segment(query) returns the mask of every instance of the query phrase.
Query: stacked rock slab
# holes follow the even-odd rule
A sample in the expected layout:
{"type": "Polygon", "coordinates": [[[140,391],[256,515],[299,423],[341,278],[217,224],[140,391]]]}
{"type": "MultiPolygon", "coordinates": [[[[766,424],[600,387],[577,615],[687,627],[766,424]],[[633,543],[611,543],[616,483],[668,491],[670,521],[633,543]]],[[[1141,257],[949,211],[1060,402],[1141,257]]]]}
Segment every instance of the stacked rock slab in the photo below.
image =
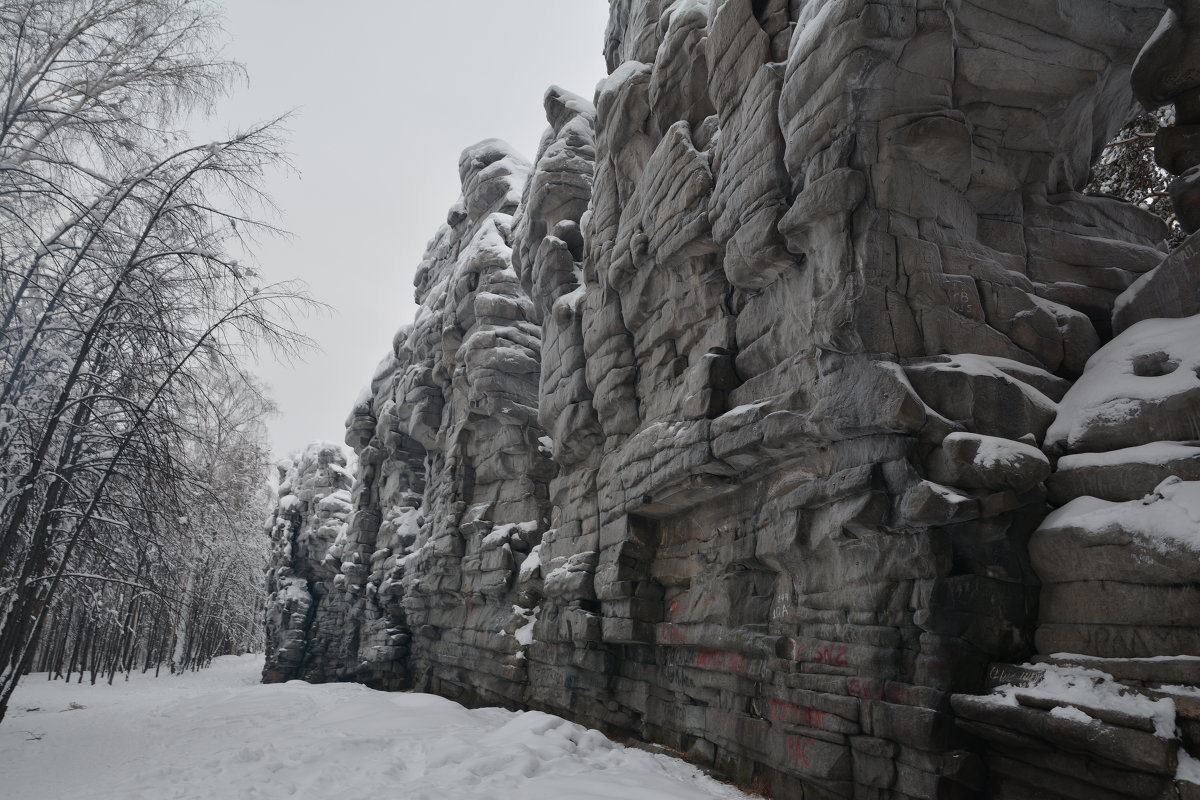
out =
{"type": "Polygon", "coordinates": [[[1060,458],[1048,483],[1051,502],[1061,506],[1044,520],[1029,542],[1031,563],[1042,583],[1035,642],[1039,655],[1023,669],[994,667],[990,682],[1002,687],[988,697],[953,697],[962,728],[989,741],[988,759],[995,797],[1025,798],[1200,797],[1200,772],[1192,768],[1200,751],[1200,589],[1200,429],[1200,362],[1193,346],[1200,331],[1200,316],[1139,321],[1092,356],[1082,376],[1067,393],[1047,436],[1046,449],[1060,458]]]}
{"type": "MultiPolygon", "coordinates": [[[[1039,798],[1200,797],[1200,605],[1200,412],[1200,362],[1194,352],[1200,329],[1200,261],[1196,256],[1200,238],[1193,236],[1125,291],[1114,304],[1113,329],[1120,334],[1090,358],[1083,373],[1063,398],[1044,444],[1057,466],[1048,483],[1050,503],[1060,507],[1045,519],[1030,541],[1030,559],[1042,585],[1035,642],[1040,655],[1023,669],[993,668],[991,695],[952,698],[963,728],[986,740],[994,796],[1039,798]]],[[[1159,165],[1181,176],[1172,187],[1172,199],[1184,230],[1195,231],[1197,218],[1188,201],[1200,173],[1186,171],[1200,161],[1200,148],[1193,139],[1200,89],[1194,43],[1200,36],[1200,3],[1174,1],[1134,67],[1134,87],[1148,108],[1174,101],[1178,125],[1161,131],[1156,146],[1159,165]]]]}
{"type": "MultiPolygon", "coordinates": [[[[1111,334],[1120,295],[1163,260],[1164,224],[1130,204],[1081,194],[1092,160],[1137,108],[1129,84],[1131,65],[1164,11],[1158,0],[919,2],[915,0],[613,0],[604,44],[609,70],[592,103],[555,88],[546,93],[547,129],[531,166],[494,140],[467,149],[459,166],[464,191],[417,273],[418,318],[401,332],[351,416],[347,437],[360,459],[344,540],[323,563],[355,601],[345,617],[325,595],[339,644],[298,659],[363,670],[364,647],[385,647],[414,686],[468,702],[539,708],[617,733],[659,742],[777,797],[950,798],[986,794],[1011,758],[955,726],[955,703],[975,734],[990,733],[968,710],[995,664],[1019,662],[1039,651],[1056,622],[1038,613],[1040,585],[1029,544],[1047,514],[1047,480],[1059,503],[1072,491],[1050,431],[1069,389],[1111,334]]],[[[1160,759],[1149,781],[1159,787],[1175,751],[1160,759]]],[[[291,642],[289,628],[275,624],[272,642],[291,642]]],[[[1192,464],[1179,441],[1169,457],[1192,464]]]]}

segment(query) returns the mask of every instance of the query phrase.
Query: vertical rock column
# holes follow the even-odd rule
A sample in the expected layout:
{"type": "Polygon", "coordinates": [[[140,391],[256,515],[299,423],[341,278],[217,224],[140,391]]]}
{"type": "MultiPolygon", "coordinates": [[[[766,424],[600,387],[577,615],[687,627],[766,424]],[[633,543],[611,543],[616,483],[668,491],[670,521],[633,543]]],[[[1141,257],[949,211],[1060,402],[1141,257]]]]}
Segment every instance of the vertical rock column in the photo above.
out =
{"type": "Polygon", "coordinates": [[[470,702],[519,706],[525,702],[528,635],[536,601],[517,586],[518,571],[539,543],[550,518],[547,484],[554,471],[536,414],[542,335],[535,310],[511,264],[512,221],[529,166],[504,143],[490,139],[464,151],[459,166],[463,195],[430,245],[417,276],[417,298],[422,308],[405,338],[393,396],[399,431],[425,448],[425,483],[420,530],[411,552],[402,559],[403,604],[414,635],[412,664],[416,687],[470,702]]]}
{"type": "Polygon", "coordinates": [[[268,598],[266,612],[267,657],[263,675],[266,682],[280,682],[297,678],[316,682],[344,677],[347,658],[353,664],[354,654],[348,653],[342,637],[346,628],[355,626],[347,604],[335,599],[335,573],[324,560],[333,543],[345,540],[353,480],[346,468],[346,461],[339,444],[316,441],[302,452],[279,464],[278,502],[266,529],[272,541],[271,558],[267,573],[268,598]]]}
{"type": "MultiPolygon", "coordinates": [[[[600,421],[594,384],[589,379],[584,328],[585,305],[590,302],[584,280],[584,248],[581,221],[591,201],[595,167],[596,110],[591,103],[554,86],[545,94],[544,105],[550,126],[543,137],[516,219],[513,263],[533,299],[544,337],[537,412],[559,473],[549,484],[552,507],[551,527],[520,577],[520,589],[540,602],[537,620],[531,630],[529,701],[536,706],[597,720],[610,720],[614,708],[608,683],[613,659],[601,642],[601,617],[593,583],[599,531],[596,478],[605,433],[600,421]]],[[[627,357],[617,363],[609,362],[614,372],[609,382],[627,380],[633,361],[627,357]]],[[[616,722],[626,727],[632,720],[618,711],[616,722]]],[[[607,345],[612,348],[627,340],[622,338],[607,345]]]]}

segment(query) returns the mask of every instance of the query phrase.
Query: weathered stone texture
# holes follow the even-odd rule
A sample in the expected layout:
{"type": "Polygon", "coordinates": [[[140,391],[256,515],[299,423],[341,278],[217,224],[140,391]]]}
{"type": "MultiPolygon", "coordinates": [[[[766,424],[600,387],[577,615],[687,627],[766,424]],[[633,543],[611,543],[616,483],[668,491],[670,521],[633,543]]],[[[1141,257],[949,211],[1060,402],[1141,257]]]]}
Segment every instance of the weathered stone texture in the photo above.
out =
{"type": "MultiPolygon", "coordinates": [[[[1119,733],[1088,740],[1044,708],[1007,709],[971,698],[988,688],[991,664],[1019,661],[1098,626],[1157,626],[1191,649],[1196,590],[1190,565],[1150,580],[1122,570],[1083,572],[1088,546],[1060,516],[1042,525],[1050,507],[1086,494],[1135,502],[1171,475],[1200,478],[1184,434],[1170,449],[1089,461],[1085,452],[1142,446],[1157,422],[1118,421],[1111,437],[1099,421],[1077,436],[1061,409],[1075,406],[1126,308],[1145,318],[1164,279],[1164,224],[1134,206],[1079,193],[1100,147],[1135,113],[1130,67],[1164,11],[1159,0],[965,0],[961,3],[848,0],[612,0],[605,49],[609,70],[592,103],[553,87],[544,98],[549,127],[530,166],[495,140],[467,148],[459,165],[464,195],[430,245],[416,281],[420,312],[398,337],[347,425],[360,465],[345,534],[320,562],[333,587],[294,612],[339,635],[285,645],[298,623],[274,622],[272,639],[319,678],[348,677],[439,692],[467,702],[541,708],[605,729],[664,743],[739,780],[787,797],[1084,797],[1087,786],[1148,797],[1168,784],[1164,746],[1119,733]],[[1123,604],[1135,594],[1144,610],[1159,602],[1172,613],[1152,623],[1123,604]],[[1061,729],[1083,743],[1054,750],[1043,734],[1061,729]]],[[[1104,557],[1138,564],[1147,549],[1104,557]]],[[[1163,351],[1191,374],[1194,359],[1163,351]]],[[[1183,407],[1196,404],[1179,378],[1183,407]]]]}
{"type": "Polygon", "coordinates": [[[333,560],[326,554],[343,549],[347,543],[347,520],[350,513],[352,477],[339,444],[318,441],[279,465],[279,501],[267,529],[272,541],[272,564],[268,571],[267,634],[268,647],[264,679],[275,682],[299,678],[314,680],[348,680],[359,679],[357,653],[350,651],[342,631],[349,626],[357,626],[344,591],[346,578],[333,567],[333,560]]]}

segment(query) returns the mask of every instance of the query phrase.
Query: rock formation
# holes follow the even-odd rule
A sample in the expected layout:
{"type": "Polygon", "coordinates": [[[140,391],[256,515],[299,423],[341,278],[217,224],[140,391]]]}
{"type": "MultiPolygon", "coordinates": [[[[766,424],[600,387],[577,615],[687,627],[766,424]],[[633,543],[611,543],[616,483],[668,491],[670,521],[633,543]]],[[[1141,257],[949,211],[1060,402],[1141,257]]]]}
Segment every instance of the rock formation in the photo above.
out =
{"type": "Polygon", "coordinates": [[[1134,67],[1133,84],[1138,98],[1147,109],[1155,109],[1168,104],[1174,105],[1176,125],[1160,130],[1155,143],[1156,161],[1161,168],[1178,177],[1169,187],[1170,197],[1180,225],[1188,234],[1200,230],[1200,3],[1195,0],[1167,0],[1168,10],[1151,39],[1142,50],[1134,67]]]}
{"type": "Polygon", "coordinates": [[[1187,750],[1197,754],[1195,702],[1169,686],[1197,684],[1197,544],[1178,530],[1198,520],[1197,363],[1188,346],[1198,294],[1173,296],[1171,286],[1194,286],[1195,239],[1166,259],[1164,224],[1136,206],[1080,193],[1099,150],[1137,109],[1130,81],[1135,58],[1164,13],[1160,0],[913,2],[909,0],[613,0],[604,46],[609,70],[591,102],[553,87],[544,98],[548,127],[531,165],[494,139],[466,149],[459,164],[463,195],[430,245],[416,279],[419,315],[400,332],[348,421],[347,440],[359,458],[352,495],[307,455],[293,466],[276,516],[268,678],[344,679],[437,692],[468,703],[539,709],[665,746],[778,797],[1154,797],[1186,789],[1187,750]]]}

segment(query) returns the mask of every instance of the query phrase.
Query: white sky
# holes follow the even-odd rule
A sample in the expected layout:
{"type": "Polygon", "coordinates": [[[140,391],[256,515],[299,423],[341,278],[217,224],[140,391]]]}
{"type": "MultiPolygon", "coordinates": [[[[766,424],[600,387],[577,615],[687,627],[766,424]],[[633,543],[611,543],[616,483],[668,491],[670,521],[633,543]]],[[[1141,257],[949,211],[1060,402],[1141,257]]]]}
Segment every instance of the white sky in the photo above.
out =
{"type": "Polygon", "coordinates": [[[303,328],[323,349],[291,367],[264,360],[259,369],[282,412],[270,425],[274,452],[279,458],[315,439],[342,440],[344,418],[390,344],[393,332],[414,315],[412,280],[425,248],[460,191],[456,163],[463,147],[490,136],[505,139],[531,160],[545,126],[542,92],[553,83],[589,98],[605,72],[602,50],[608,5],[604,0],[285,0],[221,0],[227,11],[228,55],[247,66],[249,85],[218,105],[215,136],[297,109],[291,128],[291,151],[300,177],[278,177],[268,188],[285,213],[281,225],[296,235],[292,241],[267,241],[258,252],[266,279],[302,278],[315,297],[337,309],[333,314],[302,321],[303,328]]]}

